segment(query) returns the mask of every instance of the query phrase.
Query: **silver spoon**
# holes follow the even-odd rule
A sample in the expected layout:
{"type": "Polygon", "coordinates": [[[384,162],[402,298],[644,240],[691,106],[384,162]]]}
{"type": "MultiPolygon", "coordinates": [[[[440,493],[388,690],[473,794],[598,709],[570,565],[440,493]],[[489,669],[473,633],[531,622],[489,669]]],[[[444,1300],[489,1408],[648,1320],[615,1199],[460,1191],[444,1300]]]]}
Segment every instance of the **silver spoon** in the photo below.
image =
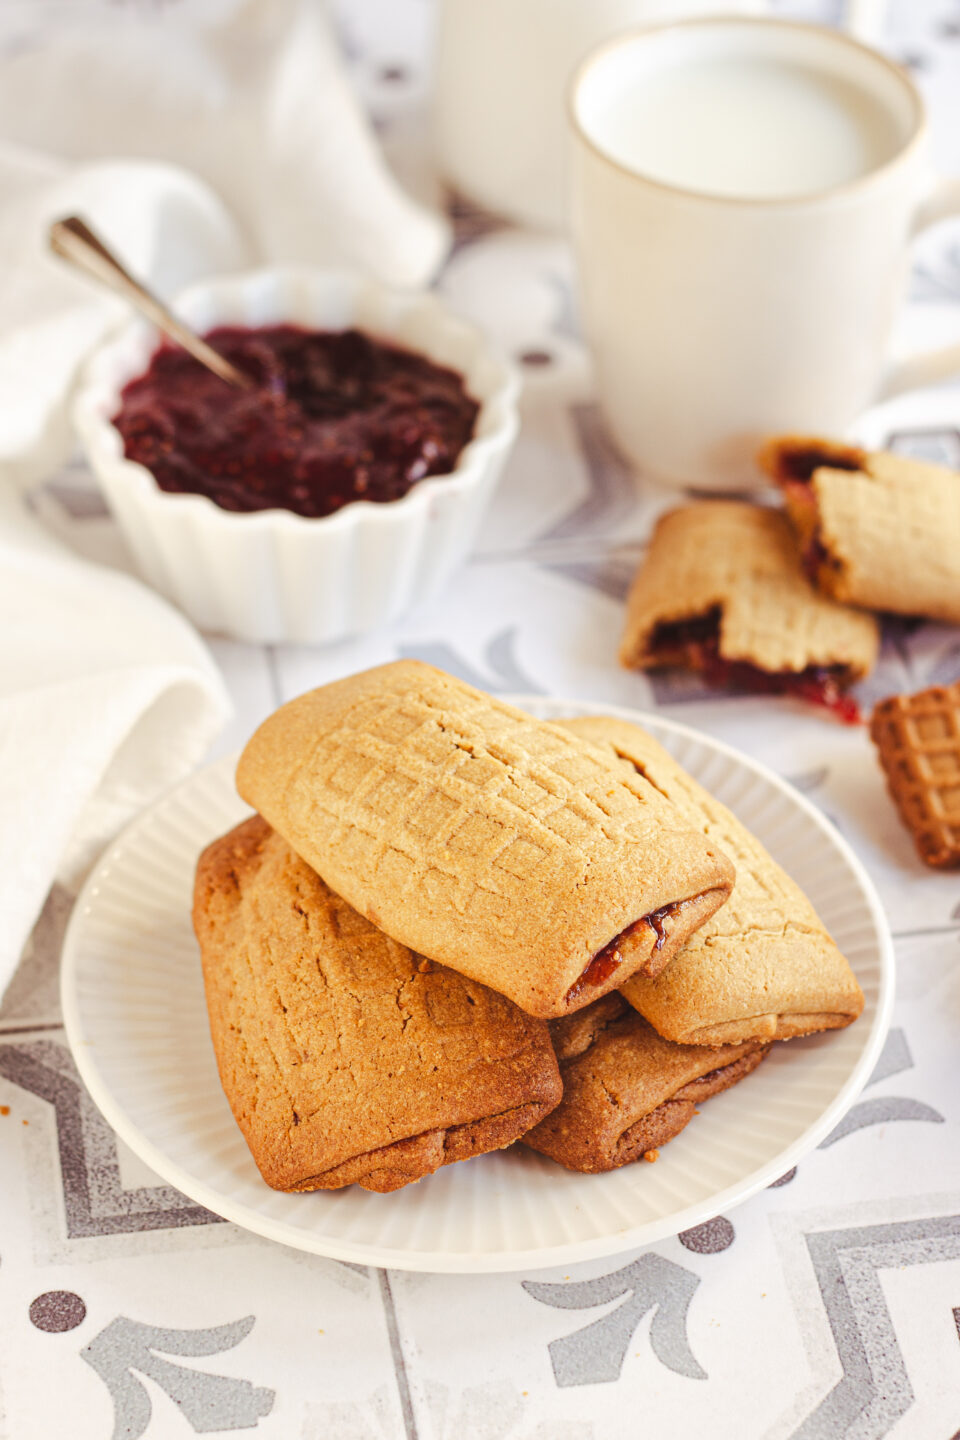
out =
{"type": "Polygon", "coordinates": [[[253,381],[191,330],[138,281],[134,279],[106,246],[79,217],[69,217],[52,223],[48,241],[53,252],[85,274],[104,284],[127,300],[149,320],[202,364],[223,380],[241,389],[252,388],[253,381]]]}

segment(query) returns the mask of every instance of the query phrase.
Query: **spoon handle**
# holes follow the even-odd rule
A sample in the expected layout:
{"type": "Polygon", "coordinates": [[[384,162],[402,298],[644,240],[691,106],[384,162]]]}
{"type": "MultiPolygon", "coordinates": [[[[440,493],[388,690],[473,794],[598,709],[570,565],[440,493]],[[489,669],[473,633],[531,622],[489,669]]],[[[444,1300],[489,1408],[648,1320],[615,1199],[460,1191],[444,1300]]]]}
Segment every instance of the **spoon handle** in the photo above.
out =
{"type": "Polygon", "coordinates": [[[55,221],[50,227],[49,242],[53,252],[87,275],[104,284],[127,300],[149,320],[201,363],[225,381],[239,388],[250,388],[253,383],[249,377],[222,356],[174,315],[164,304],[129,273],[115,256],[78,216],[55,221]]]}

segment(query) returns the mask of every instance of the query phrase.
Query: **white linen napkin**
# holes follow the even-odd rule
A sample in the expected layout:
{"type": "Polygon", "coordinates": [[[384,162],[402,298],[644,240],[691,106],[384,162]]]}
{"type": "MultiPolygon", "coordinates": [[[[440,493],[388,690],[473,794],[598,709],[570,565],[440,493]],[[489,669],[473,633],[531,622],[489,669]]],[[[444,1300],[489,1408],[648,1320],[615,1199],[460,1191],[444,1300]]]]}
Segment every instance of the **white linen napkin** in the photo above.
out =
{"type": "Polygon", "coordinates": [[[42,477],[67,458],[73,447],[66,410],[76,370],[89,349],[127,311],[122,302],[100,293],[45,253],[46,228],[54,217],[76,211],[89,215],[133,267],[166,295],[210,270],[235,268],[249,258],[230,215],[206,186],[176,167],[149,162],[101,162],[77,167],[0,144],[0,582],[0,972],[0,998],[53,881],[77,882],[103,845],[128,818],[200,762],[231,710],[209,652],[185,619],[137,580],[79,559],[48,535],[28,513],[16,490],[42,477]]]}
{"type": "Polygon", "coordinates": [[[17,492],[48,475],[72,450],[67,406],[80,363],[98,339],[126,313],[123,304],[76,277],[47,253],[47,227],[58,216],[77,212],[98,229],[133,271],[166,298],[196,278],[272,261],[350,263],[398,286],[424,283],[440,263],[450,239],[446,221],[409,199],[393,181],[348,83],[322,6],[315,0],[180,0],[177,6],[117,6],[114,0],[32,0],[27,6],[0,7],[0,515],[0,666],[0,997],[54,878],[74,884],[121,823],[200,762],[230,711],[226,692],[204,643],[174,609],[133,579],[78,559],[47,535],[26,510],[17,492]]]}
{"type": "Polygon", "coordinates": [[[208,651],[187,622],[164,601],[127,575],[90,564],[69,553],[41,529],[10,491],[0,494],[0,612],[4,617],[0,654],[0,997],[54,878],[74,884],[122,823],[200,762],[231,711],[229,699],[208,651]]]}
{"type": "Polygon", "coordinates": [[[235,218],[258,259],[348,264],[369,270],[386,283],[407,287],[428,282],[450,243],[447,220],[411,200],[393,180],[345,72],[323,0],[178,0],[178,4],[117,4],[115,0],[34,0],[0,15],[0,137],[75,161],[136,156],[181,165],[210,185],[235,218]]]}
{"type": "Polygon", "coordinates": [[[24,486],[48,474],[68,457],[73,445],[67,404],[80,363],[100,338],[130,312],[124,302],[75,274],[47,251],[47,233],[52,220],[73,213],[83,214],[118,252],[130,269],[166,297],[211,272],[237,270],[251,258],[229,213],[207,187],[179,168],[155,163],[111,161],[75,166],[0,142],[0,480],[24,486]]]}
{"type": "Polygon", "coordinates": [[[23,485],[65,459],[69,438],[66,403],[79,361],[125,310],[47,254],[47,231],[53,218],[77,212],[103,234],[131,270],[167,298],[195,279],[269,262],[328,263],[361,267],[389,285],[412,286],[429,280],[450,243],[448,221],[409,199],[392,179],[349,83],[319,0],[182,0],[175,6],[117,6],[114,0],[77,0],[69,6],[33,0],[0,12],[0,465],[23,485]]]}
{"type": "Polygon", "coordinates": [[[54,879],[75,885],[103,845],[127,819],[200,762],[231,710],[209,651],[185,619],[146,587],[121,573],[83,561],[50,537],[28,513],[16,490],[52,471],[73,449],[66,409],[76,369],[89,349],[126,310],[122,303],[100,294],[45,254],[44,237],[50,218],[76,210],[89,214],[135,269],[167,294],[210,269],[233,268],[246,258],[233,221],[207,187],[174,167],[150,163],[107,162],[75,167],[0,146],[0,476],[0,864],[0,998],[54,879]]]}

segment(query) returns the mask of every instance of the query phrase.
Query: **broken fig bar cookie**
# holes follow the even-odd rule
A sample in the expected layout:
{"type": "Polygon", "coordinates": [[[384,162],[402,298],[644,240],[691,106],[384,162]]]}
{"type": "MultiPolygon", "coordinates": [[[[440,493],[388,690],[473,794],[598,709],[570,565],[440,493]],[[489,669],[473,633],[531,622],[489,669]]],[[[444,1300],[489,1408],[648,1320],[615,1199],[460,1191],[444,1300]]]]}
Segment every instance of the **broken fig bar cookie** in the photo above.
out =
{"type": "Polygon", "coordinates": [[[563,1082],[563,1099],[554,1111],[523,1137],[523,1143],[569,1169],[589,1173],[609,1171],[651,1154],[679,1133],[695,1115],[699,1104],[737,1083],[758,1066],[770,1049],[769,1044],[753,1040],[719,1049],[668,1043],[618,996],[609,994],[575,1015],[549,1022],[563,1082]]]}
{"type": "Polygon", "coordinates": [[[762,469],[783,488],[788,516],[799,538],[805,570],[824,594],[866,608],[960,623],[960,475],[948,468],[885,452],[870,453],[855,447],[809,437],[786,436],[768,441],[757,458],[762,469]]]}
{"type": "Polygon", "coordinates": [[[667,1039],[688,1044],[720,1045],[750,1038],[785,1039],[815,1031],[845,1027],[859,1016],[865,1000],[849,965],[829,935],[806,896],[744,825],[678,765],[665,749],[640,727],[610,717],[586,717],[565,722],[577,733],[607,747],[613,761],[639,770],[732,859],[737,879],[729,902],[703,925],[662,974],[652,979],[633,977],[621,987],[625,996],[667,1039]]]}
{"type": "Polygon", "coordinates": [[[922,861],[935,868],[950,869],[960,867],[960,682],[947,686],[936,686],[911,695],[896,695],[878,703],[873,712],[869,729],[887,779],[888,789],[905,825],[909,828],[922,861]]]}
{"type": "Polygon", "coordinates": [[[713,501],[682,507],[661,517],[630,591],[620,657],[625,667],[644,669],[683,667],[701,672],[709,684],[791,695],[830,708],[844,720],[855,721],[860,714],[845,688],[869,672],[875,662],[879,635],[875,619],[818,594],[802,571],[797,545],[785,516],[774,510],[739,502],[713,501]]]}
{"type": "Polygon", "coordinates": [[[639,773],[613,771],[602,751],[562,727],[537,720],[424,663],[401,660],[323,687],[286,704],[260,727],[240,757],[238,791],[339,894],[383,931],[416,951],[498,990],[533,1015],[550,1018],[578,1009],[636,972],[656,973],[728,896],[734,879],[731,863],[639,773]]]}
{"type": "Polygon", "coordinates": [[[254,817],[212,844],[199,859],[193,919],[201,950],[212,1037],[223,1089],[266,1184],[283,1191],[334,1189],[354,1183],[373,1191],[393,1191],[457,1160],[509,1145],[553,1108],[561,1096],[560,1078],[545,1026],[484,986],[432,964],[382,934],[329,888],[260,817],[254,817]]]}

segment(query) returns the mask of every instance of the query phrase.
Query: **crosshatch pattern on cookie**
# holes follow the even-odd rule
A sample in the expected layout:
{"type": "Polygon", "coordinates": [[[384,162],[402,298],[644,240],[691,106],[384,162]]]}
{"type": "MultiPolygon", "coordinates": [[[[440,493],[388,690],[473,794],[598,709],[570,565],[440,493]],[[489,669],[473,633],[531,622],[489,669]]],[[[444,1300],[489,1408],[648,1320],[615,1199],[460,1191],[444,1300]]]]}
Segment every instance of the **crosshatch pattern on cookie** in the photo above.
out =
{"type": "Polygon", "coordinates": [[[798,547],[787,518],[778,511],[744,503],[713,501],[680,508],[662,517],[631,588],[620,656],[624,665],[644,667],[655,662],[650,647],[658,625],[705,617],[713,611],[720,611],[719,650],[723,659],[745,661],[771,672],[800,671],[809,666],[846,666],[856,675],[867,674],[875,661],[878,633],[875,619],[818,594],[803,572],[798,547]]]}
{"type": "MultiPolygon", "coordinates": [[[[315,823],[319,809],[338,827],[332,839],[356,864],[369,863],[376,875],[404,888],[423,887],[438,900],[442,891],[457,911],[489,906],[498,897],[515,898],[561,851],[585,859],[588,847],[615,845],[642,835],[655,825],[656,795],[644,800],[635,783],[614,782],[603,760],[490,702],[472,704],[466,696],[455,716],[424,699],[391,694],[353,706],[336,729],[321,739],[309,763],[317,781],[300,816],[304,824],[315,823]],[[472,857],[471,876],[464,875],[463,857],[472,857]],[[483,813],[476,812],[478,792],[483,796],[483,813]],[[430,850],[430,864],[422,866],[425,848],[430,850]]],[[[301,803],[290,793],[291,807],[301,803]]]]}
{"type": "MultiPolygon", "coordinates": [[[[693,823],[701,820],[704,831],[735,864],[736,880],[730,899],[706,924],[701,939],[705,944],[710,935],[737,935],[749,928],[779,932],[787,926],[814,934],[825,934],[824,928],[808,899],[780,867],[772,864],[770,858],[728,811],[677,767],[676,781],[669,786],[669,797],[693,823]]],[[[647,773],[641,764],[639,773],[647,773]]]]}
{"type": "Polygon", "coordinates": [[[955,622],[960,621],[960,476],[945,467],[882,452],[868,456],[864,471],[816,470],[812,482],[817,501],[821,539],[834,563],[824,568],[821,583],[840,599],[883,610],[924,615],[955,622]]]}
{"type": "Polygon", "coordinates": [[[805,894],[731,812],[682,769],[657,741],[633,724],[606,717],[584,717],[563,722],[575,732],[606,746],[618,765],[634,767],[671,800],[687,822],[698,826],[735,864],[736,878],[730,899],[701,926],[661,976],[631,976],[622,987],[625,995],[669,1040],[712,1044],[758,1036],[774,1039],[849,1024],[861,1011],[863,998],[848,963],[837,948],[805,894]]]}
{"type": "Polygon", "coordinates": [[[960,683],[945,687],[934,687],[910,696],[895,696],[876,705],[870,727],[887,780],[890,793],[913,836],[922,859],[934,866],[951,867],[960,865],[960,683]]]}
{"type": "Polygon", "coordinates": [[[464,1155],[514,1138],[535,1119],[519,1112],[531,1106],[541,1114],[560,1097],[556,1065],[544,1026],[486,987],[427,961],[380,932],[323,883],[258,816],[214,844],[199,862],[195,919],[202,952],[211,1024],[223,1086],[264,1177],[280,1188],[312,1188],[318,1177],[368,1152],[440,1131],[421,1160],[432,1170],[444,1161],[444,1132],[464,1155]],[[480,1127],[470,1140],[455,1128],[489,1124],[503,1137],[484,1145],[480,1127]]]}
{"type": "Polygon", "coordinates": [[[620,757],[620,763],[645,777],[678,808],[689,823],[698,827],[735,863],[736,879],[730,898],[699,930],[686,947],[707,945],[716,936],[741,936],[748,930],[782,933],[787,929],[825,937],[827,932],[806,896],[731,813],[686,773],[653,738],[631,725],[596,716],[563,722],[575,733],[611,746],[620,757]]]}
{"type": "Polygon", "coordinates": [[[683,941],[728,896],[734,874],[726,858],[638,773],[616,771],[589,742],[530,717],[421,662],[399,661],[309,692],[269,718],[247,746],[238,769],[239,790],[331,885],[374,923],[417,950],[498,989],[537,1016],[552,1016],[580,1006],[614,984],[612,969],[592,981],[592,995],[575,986],[598,953],[630,927],[616,961],[624,973],[667,966],[683,941]],[[634,922],[664,909],[663,931],[634,922]]]}

